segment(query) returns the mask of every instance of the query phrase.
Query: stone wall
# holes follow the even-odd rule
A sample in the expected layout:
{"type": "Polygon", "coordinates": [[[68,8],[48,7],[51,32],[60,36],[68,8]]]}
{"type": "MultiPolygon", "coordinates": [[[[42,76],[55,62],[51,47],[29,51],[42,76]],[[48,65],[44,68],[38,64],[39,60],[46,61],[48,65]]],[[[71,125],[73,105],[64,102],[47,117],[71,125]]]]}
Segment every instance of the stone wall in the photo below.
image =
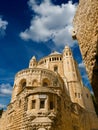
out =
{"type": "Polygon", "coordinates": [[[73,21],[74,27],[73,38],[76,38],[78,41],[80,48],[80,49],[82,53],[83,59],[86,66],[86,71],[87,69],[88,76],[92,85],[96,98],[98,104],[98,0],[80,0],[79,3],[78,9],[77,10],[73,21]]]}
{"type": "Polygon", "coordinates": [[[64,92],[58,97],[57,102],[57,113],[53,112],[50,115],[48,111],[47,116],[48,117],[51,119],[52,123],[52,125],[50,129],[47,128],[49,124],[47,126],[47,122],[48,123],[46,119],[45,122],[45,126],[41,120],[39,119],[43,119],[44,118],[49,119],[43,116],[41,113],[39,113],[40,115],[37,114],[37,115],[29,111],[28,110],[28,100],[26,100],[28,93],[29,95],[32,91],[28,89],[25,89],[22,93],[18,95],[17,100],[12,103],[9,104],[6,112],[4,113],[3,114],[2,119],[0,119],[0,130],[39,130],[39,126],[40,127],[46,127],[45,128],[45,130],[80,130],[89,130],[95,128],[95,130],[98,130],[97,121],[95,124],[95,119],[97,119],[98,118],[94,117],[96,115],[92,113],[94,115],[92,116],[91,114],[91,120],[93,116],[94,118],[94,123],[91,122],[91,127],[89,123],[90,119],[87,117],[90,116],[86,111],[77,104],[75,103],[70,102],[70,99],[67,98],[64,92]],[[35,122],[38,118],[40,121],[41,122],[35,122]],[[54,115],[56,114],[56,116],[54,115]],[[34,123],[34,126],[33,124],[34,123]]]}

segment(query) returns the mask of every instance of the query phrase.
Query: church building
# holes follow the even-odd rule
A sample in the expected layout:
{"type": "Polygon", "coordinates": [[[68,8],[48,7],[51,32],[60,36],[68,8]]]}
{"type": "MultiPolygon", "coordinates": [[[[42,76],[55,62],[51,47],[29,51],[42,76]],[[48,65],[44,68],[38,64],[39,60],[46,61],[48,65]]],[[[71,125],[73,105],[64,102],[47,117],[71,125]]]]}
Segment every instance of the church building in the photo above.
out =
{"type": "Polygon", "coordinates": [[[16,74],[14,82],[12,95],[11,100],[8,106],[6,111],[4,111],[0,119],[0,130],[98,130],[98,118],[95,111],[90,92],[88,88],[84,86],[79,71],[77,62],[74,60],[73,55],[71,49],[67,46],[66,45],[62,53],[57,52],[55,51],[53,52],[49,55],[37,61],[35,56],[32,57],[29,63],[29,67],[20,71],[16,74]]]}

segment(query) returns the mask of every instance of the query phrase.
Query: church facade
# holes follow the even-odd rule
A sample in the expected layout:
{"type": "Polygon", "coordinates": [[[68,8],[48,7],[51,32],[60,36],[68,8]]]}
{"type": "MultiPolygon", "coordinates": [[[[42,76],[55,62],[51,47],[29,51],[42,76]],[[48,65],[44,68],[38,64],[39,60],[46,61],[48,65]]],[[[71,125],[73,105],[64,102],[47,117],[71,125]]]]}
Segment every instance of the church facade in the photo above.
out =
{"type": "Polygon", "coordinates": [[[84,87],[82,81],[78,68],[77,62],[74,60],[73,55],[71,49],[67,46],[66,45],[62,53],[54,52],[47,56],[37,61],[35,56],[33,56],[29,63],[29,68],[25,69],[21,71],[16,74],[14,83],[13,88],[12,97],[10,103],[7,107],[7,110],[3,112],[2,116],[0,119],[0,130],[98,130],[98,118],[95,112],[90,92],[87,87],[84,87]]]}

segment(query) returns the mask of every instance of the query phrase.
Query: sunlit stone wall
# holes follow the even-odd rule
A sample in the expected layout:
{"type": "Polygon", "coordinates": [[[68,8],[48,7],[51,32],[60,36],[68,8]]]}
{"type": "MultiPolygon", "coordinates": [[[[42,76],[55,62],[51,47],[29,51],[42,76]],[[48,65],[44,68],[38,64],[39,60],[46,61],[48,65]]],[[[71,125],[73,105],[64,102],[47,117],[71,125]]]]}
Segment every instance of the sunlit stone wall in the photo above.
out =
{"type": "Polygon", "coordinates": [[[87,73],[93,88],[97,101],[98,103],[98,0],[80,0],[79,3],[78,9],[77,10],[73,21],[74,27],[73,38],[76,38],[78,41],[80,48],[80,49],[82,53],[83,59],[86,66],[87,73]]]}

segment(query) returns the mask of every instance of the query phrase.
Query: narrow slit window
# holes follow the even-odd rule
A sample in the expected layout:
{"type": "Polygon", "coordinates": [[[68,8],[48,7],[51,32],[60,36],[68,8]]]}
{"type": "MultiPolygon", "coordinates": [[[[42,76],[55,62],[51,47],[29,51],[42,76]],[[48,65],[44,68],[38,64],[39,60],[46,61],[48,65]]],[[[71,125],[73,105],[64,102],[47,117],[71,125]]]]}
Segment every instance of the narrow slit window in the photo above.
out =
{"type": "Polygon", "coordinates": [[[32,109],[35,109],[36,101],[34,100],[32,100],[32,109]]]}
{"type": "Polygon", "coordinates": [[[54,61],[54,57],[53,56],[52,61],[54,61]]]}
{"type": "Polygon", "coordinates": [[[87,98],[89,98],[89,96],[90,95],[86,94],[87,98]]]}
{"type": "Polygon", "coordinates": [[[81,95],[79,94],[81,93],[78,93],[78,97],[79,99],[81,95]]]}
{"type": "Polygon", "coordinates": [[[44,99],[42,100],[41,98],[40,103],[40,107],[41,109],[45,108],[45,100],[44,99]]]}
{"type": "Polygon", "coordinates": [[[55,66],[54,69],[55,72],[58,72],[58,66],[55,66]]]}
{"type": "Polygon", "coordinates": [[[75,91],[75,98],[77,98],[77,93],[75,91]]]}
{"type": "Polygon", "coordinates": [[[53,101],[50,101],[50,109],[52,110],[54,107],[53,101]]]}

